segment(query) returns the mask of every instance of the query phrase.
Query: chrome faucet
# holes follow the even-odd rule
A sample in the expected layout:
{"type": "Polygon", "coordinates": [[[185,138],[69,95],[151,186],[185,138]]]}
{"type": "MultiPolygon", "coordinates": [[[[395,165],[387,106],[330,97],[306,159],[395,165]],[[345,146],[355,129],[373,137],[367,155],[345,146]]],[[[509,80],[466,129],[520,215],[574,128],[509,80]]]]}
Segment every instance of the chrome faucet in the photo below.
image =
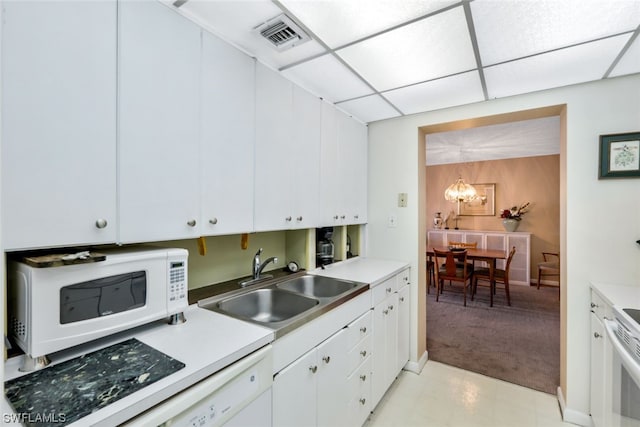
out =
{"type": "Polygon", "coordinates": [[[277,257],[271,257],[262,262],[261,263],[260,256],[262,254],[263,248],[260,248],[256,253],[253,260],[252,273],[253,271],[253,281],[261,278],[260,276],[264,268],[272,261],[276,265],[278,261],[277,257]]]}

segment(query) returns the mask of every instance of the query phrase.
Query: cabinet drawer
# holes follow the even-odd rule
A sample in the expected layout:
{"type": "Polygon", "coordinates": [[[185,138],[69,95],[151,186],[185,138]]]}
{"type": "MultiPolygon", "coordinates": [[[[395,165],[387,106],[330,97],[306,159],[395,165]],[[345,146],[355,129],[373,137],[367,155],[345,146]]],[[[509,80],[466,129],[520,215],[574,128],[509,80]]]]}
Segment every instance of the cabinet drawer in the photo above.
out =
{"type": "Polygon", "coordinates": [[[372,313],[370,309],[363,315],[348,325],[347,338],[347,349],[350,350],[355,346],[365,337],[371,333],[372,327],[372,313]]]}
{"type": "Polygon", "coordinates": [[[372,342],[371,335],[367,335],[359,344],[349,351],[348,356],[348,368],[347,372],[351,373],[367,358],[372,354],[372,342]]]}
{"type": "Polygon", "coordinates": [[[359,426],[363,425],[372,410],[371,389],[371,357],[368,357],[361,367],[348,378],[348,390],[350,398],[348,405],[348,418],[350,426],[359,426]]]}
{"type": "Polygon", "coordinates": [[[375,306],[387,297],[397,290],[397,281],[395,276],[387,280],[374,287],[372,291],[373,298],[372,305],[375,306]]]}

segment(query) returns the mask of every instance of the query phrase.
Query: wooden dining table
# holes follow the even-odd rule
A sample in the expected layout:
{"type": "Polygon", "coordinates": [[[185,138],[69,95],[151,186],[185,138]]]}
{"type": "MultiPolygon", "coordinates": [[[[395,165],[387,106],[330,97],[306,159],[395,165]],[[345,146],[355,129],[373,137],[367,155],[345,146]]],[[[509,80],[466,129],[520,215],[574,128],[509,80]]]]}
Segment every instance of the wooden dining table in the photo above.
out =
{"type": "MultiPolygon", "coordinates": [[[[491,292],[493,295],[493,290],[495,286],[495,282],[493,279],[494,271],[496,267],[496,261],[499,259],[506,259],[508,256],[507,252],[503,250],[476,248],[464,248],[467,252],[467,260],[482,261],[487,263],[489,267],[489,273],[491,288],[491,292]]],[[[437,246],[433,247],[427,247],[427,251],[426,251],[428,259],[431,260],[434,255],[434,248],[439,251],[448,251],[451,249],[446,246],[437,246]]]]}

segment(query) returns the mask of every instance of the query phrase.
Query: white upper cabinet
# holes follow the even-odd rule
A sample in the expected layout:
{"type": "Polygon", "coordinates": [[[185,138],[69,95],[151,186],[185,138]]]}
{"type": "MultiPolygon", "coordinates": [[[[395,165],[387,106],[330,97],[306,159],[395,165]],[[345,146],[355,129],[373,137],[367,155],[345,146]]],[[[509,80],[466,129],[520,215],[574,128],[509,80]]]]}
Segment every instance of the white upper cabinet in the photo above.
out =
{"type": "Polygon", "coordinates": [[[339,188],[343,190],[341,197],[343,209],[341,215],[346,215],[345,221],[349,224],[367,223],[367,217],[367,126],[350,117],[340,113],[338,117],[338,130],[339,176],[339,188]]]}
{"type": "Polygon", "coordinates": [[[208,235],[242,233],[253,230],[254,177],[255,103],[255,61],[243,53],[208,33],[203,31],[202,70],[202,85],[201,146],[202,154],[200,158],[202,194],[201,235],[208,235]]]}
{"type": "Polygon", "coordinates": [[[14,249],[115,242],[116,234],[116,1],[96,2],[3,2],[2,53],[2,228],[4,249],[14,249]]]}
{"type": "Polygon", "coordinates": [[[321,216],[321,225],[326,226],[367,223],[367,127],[341,112],[328,103],[323,103],[322,107],[321,154],[321,175],[320,198],[322,211],[321,216]]]}
{"type": "Polygon", "coordinates": [[[255,231],[263,231],[296,228],[311,228],[316,226],[319,181],[320,125],[320,100],[301,90],[279,74],[258,63],[256,67],[256,135],[255,164],[255,231]]]}
{"type": "Polygon", "coordinates": [[[198,221],[200,217],[199,154],[200,105],[199,100],[200,79],[201,31],[195,24],[180,16],[159,2],[120,2],[118,11],[119,25],[118,99],[119,119],[118,145],[119,149],[119,207],[120,241],[124,243],[177,239],[199,236],[198,221]]]}

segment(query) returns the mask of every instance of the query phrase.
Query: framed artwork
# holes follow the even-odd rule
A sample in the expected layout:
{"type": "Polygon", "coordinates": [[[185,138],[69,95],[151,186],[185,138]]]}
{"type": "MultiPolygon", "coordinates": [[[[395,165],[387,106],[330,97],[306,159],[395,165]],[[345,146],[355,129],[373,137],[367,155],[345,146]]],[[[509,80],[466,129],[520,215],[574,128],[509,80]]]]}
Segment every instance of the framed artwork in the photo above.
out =
{"type": "Polygon", "coordinates": [[[495,216],[495,183],[473,183],[472,186],[476,189],[478,196],[477,198],[470,202],[462,202],[460,206],[460,215],[465,216],[495,216]]]}
{"type": "Polygon", "coordinates": [[[636,177],[640,177],[640,132],[627,133],[600,135],[600,144],[599,179],[636,177]]]}

